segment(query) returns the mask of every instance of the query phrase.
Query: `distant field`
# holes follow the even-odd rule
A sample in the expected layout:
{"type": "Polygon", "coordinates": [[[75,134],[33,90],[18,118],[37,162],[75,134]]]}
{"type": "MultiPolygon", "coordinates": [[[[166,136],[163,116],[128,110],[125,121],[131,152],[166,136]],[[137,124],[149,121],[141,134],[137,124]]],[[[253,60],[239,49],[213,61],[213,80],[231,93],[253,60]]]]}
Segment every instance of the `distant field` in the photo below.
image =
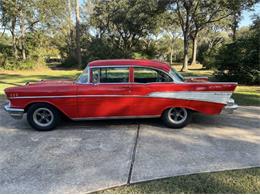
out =
{"type": "MultiPolygon", "coordinates": [[[[35,71],[0,71],[0,101],[4,99],[4,88],[12,86],[21,85],[27,82],[31,82],[38,81],[44,79],[71,79],[76,78],[81,71],[72,69],[68,70],[64,70],[58,69],[59,70],[46,69],[35,71]]],[[[260,86],[238,86],[233,96],[236,102],[240,105],[251,105],[260,106],[260,86]]],[[[208,77],[212,76],[213,72],[212,70],[204,70],[201,65],[196,65],[189,68],[188,72],[182,73],[185,76],[208,76],[208,77]]],[[[181,65],[173,65],[178,71],[181,69],[181,65]]]]}

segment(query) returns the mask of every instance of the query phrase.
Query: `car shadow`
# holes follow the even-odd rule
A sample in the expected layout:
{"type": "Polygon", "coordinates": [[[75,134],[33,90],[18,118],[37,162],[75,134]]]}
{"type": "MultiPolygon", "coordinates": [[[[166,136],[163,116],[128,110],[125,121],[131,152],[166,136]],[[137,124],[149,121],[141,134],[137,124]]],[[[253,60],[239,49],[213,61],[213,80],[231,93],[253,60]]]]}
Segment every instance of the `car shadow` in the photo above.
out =
{"type": "MultiPolygon", "coordinates": [[[[246,129],[248,128],[255,129],[259,128],[260,124],[259,119],[256,114],[259,109],[252,109],[244,108],[242,112],[231,114],[223,114],[215,116],[210,116],[197,113],[193,114],[192,120],[188,127],[199,129],[202,129],[210,127],[225,128],[232,127],[230,128],[246,129]]],[[[75,121],[69,120],[71,119],[64,118],[56,129],[57,130],[94,130],[108,130],[110,129],[117,130],[126,129],[123,127],[143,126],[147,126],[159,128],[164,129],[171,129],[164,125],[160,118],[133,119],[114,119],[75,121]]],[[[26,114],[22,120],[14,120],[4,112],[0,112],[0,126],[5,129],[17,129],[25,131],[34,131],[28,124],[26,120],[26,114]]]]}

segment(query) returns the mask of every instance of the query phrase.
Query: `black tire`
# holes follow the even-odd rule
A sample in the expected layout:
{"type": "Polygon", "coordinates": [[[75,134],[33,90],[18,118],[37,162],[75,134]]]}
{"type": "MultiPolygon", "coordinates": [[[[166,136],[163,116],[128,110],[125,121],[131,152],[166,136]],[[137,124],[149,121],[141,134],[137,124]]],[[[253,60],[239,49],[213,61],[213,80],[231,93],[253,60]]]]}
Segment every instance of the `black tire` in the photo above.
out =
{"type": "Polygon", "coordinates": [[[185,108],[179,108],[175,107],[177,108],[170,108],[164,111],[162,115],[162,119],[165,125],[171,128],[182,128],[186,126],[191,121],[192,115],[192,111],[189,110],[185,108]],[[181,115],[176,118],[179,118],[180,120],[179,122],[175,122],[175,120],[171,117],[177,116],[173,114],[173,116],[171,115],[173,111],[173,109],[177,111],[179,110],[180,113],[185,113],[182,115],[186,115],[184,117],[180,119],[181,115]]]}
{"type": "Polygon", "coordinates": [[[27,115],[27,120],[31,127],[37,130],[42,131],[47,131],[52,130],[59,124],[61,116],[59,111],[54,107],[48,104],[42,103],[35,103],[28,108],[27,115]],[[44,116],[41,116],[40,110],[41,111],[42,111],[44,116]],[[49,119],[49,123],[48,121],[49,119]]]}

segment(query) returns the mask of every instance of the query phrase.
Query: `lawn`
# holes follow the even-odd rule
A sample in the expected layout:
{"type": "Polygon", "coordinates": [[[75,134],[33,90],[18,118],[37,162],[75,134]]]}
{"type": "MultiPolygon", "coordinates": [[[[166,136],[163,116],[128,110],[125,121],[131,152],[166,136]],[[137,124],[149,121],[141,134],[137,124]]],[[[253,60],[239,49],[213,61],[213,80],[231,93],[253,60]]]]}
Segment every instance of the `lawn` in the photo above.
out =
{"type": "Polygon", "coordinates": [[[96,193],[119,194],[117,193],[124,194],[128,193],[135,194],[144,194],[148,193],[157,194],[165,193],[163,194],[180,193],[243,193],[260,193],[260,168],[253,168],[249,169],[235,170],[230,171],[226,171],[211,173],[204,173],[182,176],[172,177],[170,178],[151,181],[135,184],[112,188],[97,192],[96,193]]]}

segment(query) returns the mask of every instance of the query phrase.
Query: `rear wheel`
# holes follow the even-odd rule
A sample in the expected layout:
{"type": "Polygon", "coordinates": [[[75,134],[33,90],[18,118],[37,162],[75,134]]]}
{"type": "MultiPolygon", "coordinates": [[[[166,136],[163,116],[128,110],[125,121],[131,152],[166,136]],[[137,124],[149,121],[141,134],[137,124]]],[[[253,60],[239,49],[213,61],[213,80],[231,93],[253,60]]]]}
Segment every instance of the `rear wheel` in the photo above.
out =
{"type": "Polygon", "coordinates": [[[166,126],[173,128],[180,128],[184,127],[190,122],[192,113],[191,112],[191,111],[185,108],[175,107],[173,108],[167,109],[162,115],[162,119],[166,126]]]}
{"type": "Polygon", "coordinates": [[[37,130],[46,131],[54,129],[58,124],[60,121],[60,114],[58,110],[49,104],[40,103],[38,104],[34,104],[31,106],[29,108],[27,112],[27,120],[28,122],[31,126],[32,127],[37,130]]]}

